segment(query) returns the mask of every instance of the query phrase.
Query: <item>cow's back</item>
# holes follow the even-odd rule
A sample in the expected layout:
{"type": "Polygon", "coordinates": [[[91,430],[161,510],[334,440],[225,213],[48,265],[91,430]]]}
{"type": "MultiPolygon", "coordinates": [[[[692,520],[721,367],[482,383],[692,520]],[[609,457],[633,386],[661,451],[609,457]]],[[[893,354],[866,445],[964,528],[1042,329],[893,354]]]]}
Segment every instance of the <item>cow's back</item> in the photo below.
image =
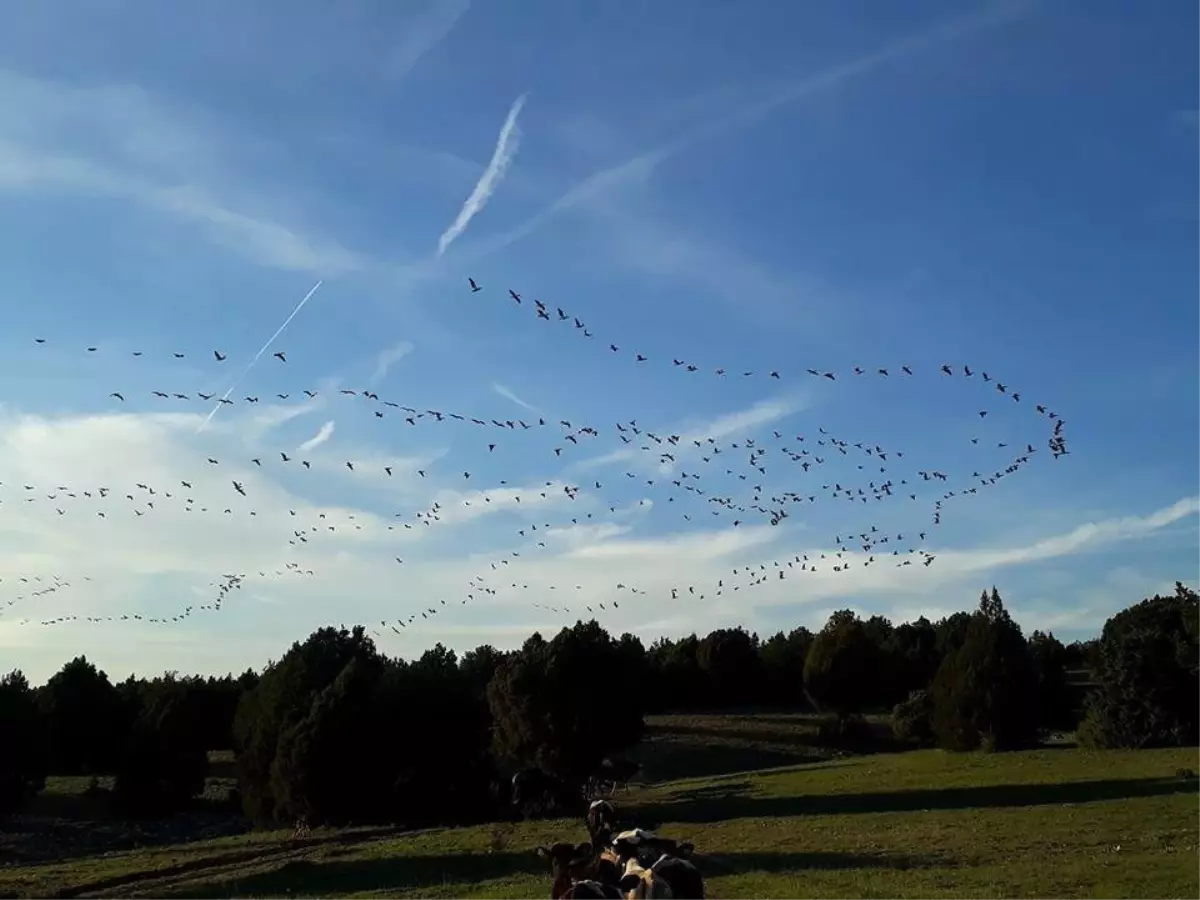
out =
{"type": "Polygon", "coordinates": [[[664,855],[651,867],[652,871],[670,886],[673,897],[677,900],[704,900],[705,894],[702,876],[693,862],[676,856],[664,855]]]}

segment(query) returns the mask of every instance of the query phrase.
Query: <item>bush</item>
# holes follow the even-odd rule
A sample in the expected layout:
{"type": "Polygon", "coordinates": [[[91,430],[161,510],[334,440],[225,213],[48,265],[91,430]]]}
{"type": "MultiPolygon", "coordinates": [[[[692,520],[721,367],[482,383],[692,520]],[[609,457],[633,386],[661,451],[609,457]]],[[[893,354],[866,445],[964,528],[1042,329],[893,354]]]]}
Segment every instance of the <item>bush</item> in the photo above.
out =
{"type": "Polygon", "coordinates": [[[914,743],[920,746],[931,746],[934,742],[933,719],[933,703],[932,696],[928,690],[917,690],[910,693],[908,699],[896,705],[893,709],[891,720],[892,732],[896,739],[904,743],[914,743]]]}
{"type": "Polygon", "coordinates": [[[931,690],[933,701],[933,726],[938,745],[945,749],[961,751],[980,749],[991,751],[1018,749],[1035,744],[1037,733],[1036,676],[1028,646],[1019,627],[1008,614],[997,591],[993,588],[990,596],[984,592],[977,612],[972,615],[961,644],[946,657],[935,676],[931,690]]]}

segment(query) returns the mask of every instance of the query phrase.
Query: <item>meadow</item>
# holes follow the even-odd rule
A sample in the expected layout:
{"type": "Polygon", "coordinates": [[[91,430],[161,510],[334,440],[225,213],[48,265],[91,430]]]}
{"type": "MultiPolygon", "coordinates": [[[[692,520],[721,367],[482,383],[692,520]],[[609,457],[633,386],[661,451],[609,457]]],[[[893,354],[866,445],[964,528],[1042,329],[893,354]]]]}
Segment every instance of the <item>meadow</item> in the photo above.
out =
{"type": "MultiPolygon", "coordinates": [[[[711,897],[1199,897],[1196,750],[1088,751],[1065,744],[1022,753],[956,755],[934,750],[849,754],[820,747],[811,718],[777,715],[649,716],[647,738],[637,750],[646,780],[617,795],[619,813],[629,821],[695,843],[711,897]]],[[[239,825],[214,811],[139,827],[104,819],[85,779],[52,779],[36,810],[2,828],[0,894],[9,896],[300,897],[356,896],[517,898],[546,896],[550,879],[533,848],[556,840],[585,838],[581,821],[544,820],[405,832],[395,828],[319,829],[299,840],[289,831],[229,834],[239,825]],[[175,842],[183,834],[214,837],[175,842]]],[[[230,781],[225,757],[208,785],[215,810],[230,781]]]]}

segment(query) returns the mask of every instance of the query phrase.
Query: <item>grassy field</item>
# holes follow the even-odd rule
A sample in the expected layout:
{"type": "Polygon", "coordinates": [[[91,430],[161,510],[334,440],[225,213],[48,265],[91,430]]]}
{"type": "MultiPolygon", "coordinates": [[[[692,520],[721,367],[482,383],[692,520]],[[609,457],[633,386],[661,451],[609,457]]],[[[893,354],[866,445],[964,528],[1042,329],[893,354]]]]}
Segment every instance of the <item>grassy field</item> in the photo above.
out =
{"type": "MultiPolygon", "coordinates": [[[[1198,767],[1196,749],[1107,753],[1059,748],[995,756],[945,754],[937,751],[840,756],[813,747],[811,722],[788,716],[658,717],[640,753],[650,779],[691,769],[695,776],[638,787],[618,797],[619,812],[633,823],[695,842],[711,897],[1200,896],[1197,838],[1198,782],[1178,776],[1177,769],[1198,767]],[[712,775],[711,769],[734,761],[759,765],[783,755],[786,766],[712,775]]],[[[266,897],[270,896],[543,897],[549,889],[548,873],[532,851],[540,843],[585,837],[581,821],[541,821],[404,833],[387,827],[320,831],[299,842],[286,832],[267,832],[96,853],[77,847],[73,859],[35,860],[0,867],[0,894],[47,896],[266,897]]],[[[54,786],[62,804],[73,787],[63,782],[54,786]]]]}

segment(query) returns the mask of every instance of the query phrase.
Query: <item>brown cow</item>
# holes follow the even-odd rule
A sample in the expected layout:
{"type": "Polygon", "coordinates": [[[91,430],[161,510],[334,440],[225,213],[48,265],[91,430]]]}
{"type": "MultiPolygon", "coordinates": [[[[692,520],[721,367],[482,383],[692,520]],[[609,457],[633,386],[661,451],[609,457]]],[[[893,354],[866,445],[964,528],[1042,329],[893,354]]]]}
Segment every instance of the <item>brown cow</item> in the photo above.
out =
{"type": "MultiPolygon", "coordinates": [[[[590,842],[575,844],[568,842],[558,842],[550,847],[539,846],[536,851],[539,857],[550,861],[552,875],[551,900],[559,900],[568,896],[581,897],[586,895],[570,893],[576,885],[596,882],[606,887],[616,887],[622,873],[622,867],[615,853],[608,849],[598,853],[590,842]]],[[[580,888],[586,891],[592,888],[580,888]]]]}

